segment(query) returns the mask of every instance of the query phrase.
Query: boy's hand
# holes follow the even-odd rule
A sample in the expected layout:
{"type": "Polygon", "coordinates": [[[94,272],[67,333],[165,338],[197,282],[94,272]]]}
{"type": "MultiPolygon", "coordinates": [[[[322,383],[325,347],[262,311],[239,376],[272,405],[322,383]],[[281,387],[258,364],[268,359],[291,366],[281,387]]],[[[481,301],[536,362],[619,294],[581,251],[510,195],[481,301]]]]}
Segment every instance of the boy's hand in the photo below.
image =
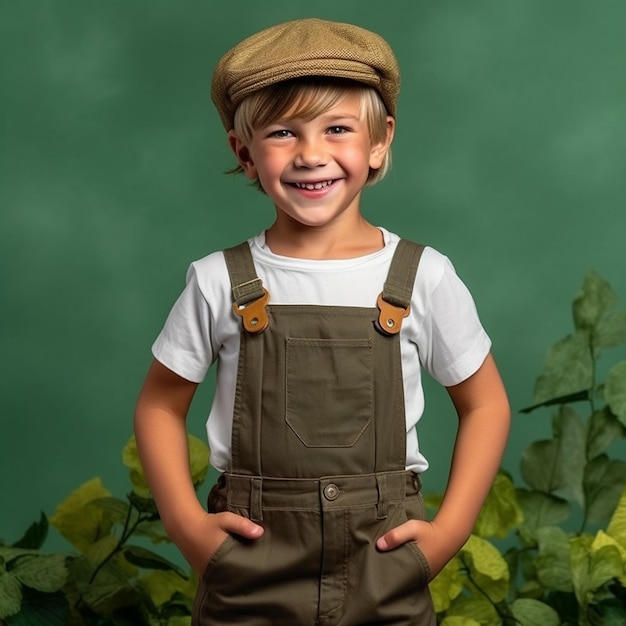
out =
{"type": "Polygon", "coordinates": [[[451,558],[457,553],[461,546],[457,546],[457,541],[451,541],[450,534],[441,529],[435,522],[416,520],[410,520],[394,528],[378,539],[376,543],[377,548],[382,551],[390,551],[410,541],[414,541],[422,552],[429,564],[431,571],[431,579],[435,577],[444,567],[451,558]]]}
{"type": "Polygon", "coordinates": [[[197,575],[201,576],[210,560],[229,534],[234,534],[250,540],[257,539],[263,535],[264,528],[244,517],[230,512],[224,512],[213,514],[205,513],[197,520],[187,525],[184,535],[177,543],[183,555],[197,575]]]}

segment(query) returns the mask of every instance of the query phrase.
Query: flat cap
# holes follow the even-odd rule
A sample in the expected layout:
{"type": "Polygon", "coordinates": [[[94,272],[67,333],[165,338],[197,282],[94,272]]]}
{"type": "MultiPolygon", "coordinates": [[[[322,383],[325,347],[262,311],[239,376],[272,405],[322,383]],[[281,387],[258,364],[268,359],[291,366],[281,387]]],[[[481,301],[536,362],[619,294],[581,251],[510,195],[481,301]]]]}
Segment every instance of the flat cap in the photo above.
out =
{"type": "Polygon", "coordinates": [[[245,39],[224,55],[218,63],[213,74],[211,96],[226,130],[232,129],[235,110],[244,98],[263,88],[282,81],[312,76],[348,79],[366,84],[377,90],[390,114],[396,116],[396,103],[400,85],[400,77],[397,61],[391,47],[380,35],[355,25],[312,18],[306,18],[282,23],[259,32],[245,39]]]}

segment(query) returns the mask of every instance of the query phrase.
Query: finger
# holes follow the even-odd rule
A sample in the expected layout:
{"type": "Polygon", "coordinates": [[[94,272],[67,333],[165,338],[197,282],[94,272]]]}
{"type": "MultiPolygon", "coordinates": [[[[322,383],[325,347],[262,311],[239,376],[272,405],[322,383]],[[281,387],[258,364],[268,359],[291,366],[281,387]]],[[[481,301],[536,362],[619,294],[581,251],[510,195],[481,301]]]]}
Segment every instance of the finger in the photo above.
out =
{"type": "Polygon", "coordinates": [[[236,534],[249,539],[255,539],[260,537],[264,531],[263,527],[242,516],[229,512],[219,513],[220,521],[220,527],[224,532],[236,534]]]}
{"type": "Polygon", "coordinates": [[[379,550],[385,551],[394,549],[408,542],[416,539],[416,523],[414,520],[410,520],[391,530],[377,540],[376,545],[379,550]]]}

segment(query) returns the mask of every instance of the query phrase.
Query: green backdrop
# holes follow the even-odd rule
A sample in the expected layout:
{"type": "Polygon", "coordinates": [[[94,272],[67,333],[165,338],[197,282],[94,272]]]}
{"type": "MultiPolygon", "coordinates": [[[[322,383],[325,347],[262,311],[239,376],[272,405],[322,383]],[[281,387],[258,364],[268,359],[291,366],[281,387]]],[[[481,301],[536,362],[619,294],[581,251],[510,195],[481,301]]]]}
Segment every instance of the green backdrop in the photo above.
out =
{"type": "MultiPolygon", "coordinates": [[[[209,98],[210,74],[218,57],[243,37],[276,22],[309,15],[350,22],[379,31],[395,48],[404,75],[392,172],[387,180],[364,196],[364,212],[372,221],[411,238],[431,244],[449,255],[473,292],[516,410],[531,403],[533,384],[548,345],[570,331],[570,301],[590,267],[609,281],[625,305],[626,279],[624,274],[626,126],[626,4],[618,0],[456,0],[371,3],[354,0],[212,2],[208,0],[61,0],[0,2],[0,233],[1,335],[0,538],[14,541],[42,510],[52,514],[57,503],[82,482],[97,474],[119,496],[127,490],[127,477],[119,455],[130,434],[134,402],[150,359],[149,348],[181,287],[189,261],[255,234],[272,220],[272,208],[242,180],[222,174],[232,163],[221,126],[209,98]]],[[[444,391],[427,382],[427,409],[419,434],[433,466],[425,478],[427,491],[443,488],[456,421],[444,391]]],[[[529,442],[549,433],[548,414],[516,415],[504,466],[516,476],[519,456],[529,442]]],[[[190,418],[191,431],[202,437],[211,393],[210,381],[198,394],[190,418]]]]}

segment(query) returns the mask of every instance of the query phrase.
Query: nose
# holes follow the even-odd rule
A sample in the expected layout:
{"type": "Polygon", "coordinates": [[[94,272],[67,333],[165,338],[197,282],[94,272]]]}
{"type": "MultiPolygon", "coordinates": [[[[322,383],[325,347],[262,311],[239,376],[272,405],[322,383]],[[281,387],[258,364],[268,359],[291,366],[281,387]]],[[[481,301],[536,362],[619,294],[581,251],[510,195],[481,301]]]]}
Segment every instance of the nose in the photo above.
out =
{"type": "Polygon", "coordinates": [[[298,142],[298,149],[294,161],[295,167],[306,168],[312,168],[322,166],[326,164],[328,160],[323,141],[311,138],[303,139],[298,142]]]}

